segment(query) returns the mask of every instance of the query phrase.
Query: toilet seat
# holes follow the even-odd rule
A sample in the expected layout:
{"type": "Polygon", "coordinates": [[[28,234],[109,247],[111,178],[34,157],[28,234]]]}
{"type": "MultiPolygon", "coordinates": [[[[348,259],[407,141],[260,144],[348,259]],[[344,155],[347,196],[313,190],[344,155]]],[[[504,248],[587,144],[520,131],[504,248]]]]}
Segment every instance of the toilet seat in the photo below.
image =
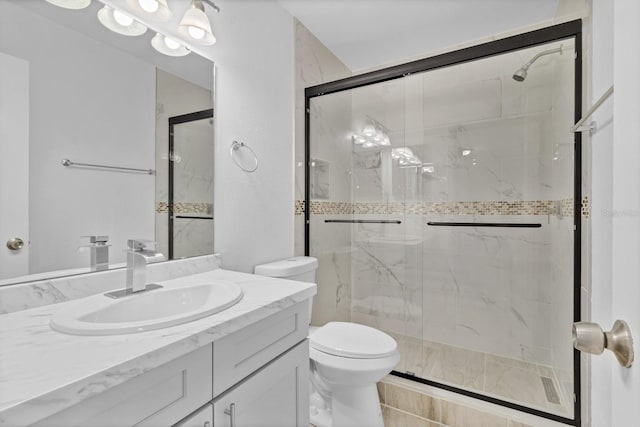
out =
{"type": "Polygon", "coordinates": [[[397,351],[397,344],[393,338],[381,331],[364,325],[346,322],[330,322],[320,328],[316,329],[309,335],[310,347],[323,353],[340,357],[358,359],[383,359],[394,355],[397,351]]]}

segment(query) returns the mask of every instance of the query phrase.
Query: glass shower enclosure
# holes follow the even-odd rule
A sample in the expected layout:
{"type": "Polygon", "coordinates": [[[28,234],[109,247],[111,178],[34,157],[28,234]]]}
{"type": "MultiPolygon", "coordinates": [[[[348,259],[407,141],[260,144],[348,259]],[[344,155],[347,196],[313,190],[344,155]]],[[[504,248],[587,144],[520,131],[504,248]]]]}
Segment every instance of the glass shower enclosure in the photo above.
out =
{"type": "Polygon", "coordinates": [[[572,347],[571,324],[579,319],[580,273],[581,169],[580,135],[569,130],[580,114],[581,60],[580,20],[307,89],[306,253],[319,259],[318,284],[313,323],[322,324],[334,320],[362,323],[387,332],[398,341],[402,359],[394,374],[569,424],[579,424],[579,361],[572,347]]]}

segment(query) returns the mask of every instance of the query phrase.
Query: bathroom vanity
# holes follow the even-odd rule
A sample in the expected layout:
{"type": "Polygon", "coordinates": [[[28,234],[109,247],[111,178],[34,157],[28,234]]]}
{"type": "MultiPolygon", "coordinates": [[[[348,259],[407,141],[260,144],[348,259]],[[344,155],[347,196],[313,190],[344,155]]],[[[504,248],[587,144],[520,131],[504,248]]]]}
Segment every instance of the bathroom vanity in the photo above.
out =
{"type": "Polygon", "coordinates": [[[244,296],[237,304],[211,316],[179,325],[145,332],[118,335],[88,336],[68,335],[51,329],[49,322],[55,312],[79,300],[25,310],[0,316],[0,385],[0,425],[75,426],[233,426],[254,425],[291,426],[308,424],[308,301],[315,293],[315,284],[257,276],[218,269],[210,272],[193,275],[158,283],[167,287],[184,286],[215,280],[231,281],[242,287],[244,296]]]}

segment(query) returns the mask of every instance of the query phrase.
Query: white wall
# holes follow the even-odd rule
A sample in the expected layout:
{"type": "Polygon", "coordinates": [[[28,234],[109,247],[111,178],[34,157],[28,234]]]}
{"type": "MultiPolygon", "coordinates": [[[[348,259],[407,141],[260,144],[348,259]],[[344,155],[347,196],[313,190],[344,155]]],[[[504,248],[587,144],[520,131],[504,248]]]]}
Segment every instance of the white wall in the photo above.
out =
{"type": "Polygon", "coordinates": [[[613,217],[613,276],[611,281],[612,295],[612,317],[607,326],[612,325],[615,319],[623,319],[628,323],[635,337],[636,362],[632,369],[626,369],[612,363],[612,416],[610,426],[621,426],[637,424],[640,418],[640,378],[638,337],[640,333],[640,262],[640,194],[638,190],[640,181],[640,112],[640,53],[638,49],[638,40],[640,40],[640,3],[636,0],[615,0],[614,5],[614,81],[615,85],[614,106],[613,173],[613,205],[614,211],[621,214],[613,217]]]}
{"type": "MultiPolygon", "coordinates": [[[[593,160],[592,268],[591,321],[599,323],[607,331],[617,318],[627,321],[636,337],[640,328],[640,291],[637,284],[640,276],[637,260],[640,250],[640,197],[638,193],[640,151],[638,143],[640,106],[640,87],[637,76],[640,72],[640,56],[637,49],[637,41],[640,37],[637,23],[640,18],[640,5],[634,0],[593,0],[593,102],[612,84],[616,85],[613,99],[606,102],[594,116],[599,126],[592,140],[593,160]]],[[[591,425],[595,427],[634,425],[640,417],[640,372],[637,365],[628,370],[618,366],[611,354],[591,357],[591,425]]]]}
{"type": "Polygon", "coordinates": [[[25,10],[8,2],[0,2],[0,50],[30,62],[30,216],[30,273],[89,265],[89,252],[78,252],[78,247],[85,242],[80,236],[92,234],[108,234],[114,247],[110,250],[112,262],[122,261],[126,239],[132,237],[153,238],[154,178],[148,175],[70,168],[60,165],[63,157],[79,162],[147,168],[153,168],[154,161],[155,93],[155,67],[25,10]]]}
{"type": "Polygon", "coordinates": [[[211,58],[216,63],[215,104],[215,186],[214,190],[215,250],[221,254],[223,268],[251,273],[256,264],[289,257],[293,254],[294,206],[294,95],[293,18],[275,2],[254,0],[237,1],[225,0],[218,3],[222,11],[213,22],[218,43],[211,48],[211,58]],[[243,141],[256,153],[259,163],[258,169],[253,173],[242,172],[230,157],[230,146],[233,140],[243,141]]]}

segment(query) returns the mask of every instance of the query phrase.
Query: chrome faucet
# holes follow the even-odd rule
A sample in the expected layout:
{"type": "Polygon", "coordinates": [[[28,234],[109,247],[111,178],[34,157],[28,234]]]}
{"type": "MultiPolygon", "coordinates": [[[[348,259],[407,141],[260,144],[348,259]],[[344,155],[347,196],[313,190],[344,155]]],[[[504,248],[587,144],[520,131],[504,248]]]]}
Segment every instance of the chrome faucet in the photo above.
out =
{"type": "Polygon", "coordinates": [[[81,246],[81,248],[86,247],[90,248],[90,261],[91,271],[98,271],[107,270],[109,266],[109,245],[107,245],[108,240],[108,236],[104,235],[90,235],[88,236],[81,236],[89,238],[89,244],[87,245],[81,246]]]}
{"type": "Polygon", "coordinates": [[[143,291],[147,289],[146,276],[146,264],[156,262],[165,260],[164,255],[153,250],[145,249],[148,243],[156,243],[143,240],[133,239],[127,241],[128,248],[127,253],[126,292],[131,293],[143,291]]]}

